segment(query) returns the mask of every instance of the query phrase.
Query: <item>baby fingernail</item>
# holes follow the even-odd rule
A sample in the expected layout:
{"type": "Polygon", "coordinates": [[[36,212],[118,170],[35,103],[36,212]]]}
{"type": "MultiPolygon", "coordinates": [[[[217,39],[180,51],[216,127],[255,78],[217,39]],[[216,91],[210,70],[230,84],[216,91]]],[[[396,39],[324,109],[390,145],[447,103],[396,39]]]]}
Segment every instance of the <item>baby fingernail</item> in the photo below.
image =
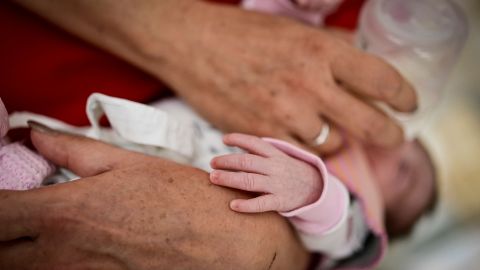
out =
{"type": "Polygon", "coordinates": [[[210,180],[213,181],[218,178],[218,171],[214,170],[210,173],[210,180]]]}

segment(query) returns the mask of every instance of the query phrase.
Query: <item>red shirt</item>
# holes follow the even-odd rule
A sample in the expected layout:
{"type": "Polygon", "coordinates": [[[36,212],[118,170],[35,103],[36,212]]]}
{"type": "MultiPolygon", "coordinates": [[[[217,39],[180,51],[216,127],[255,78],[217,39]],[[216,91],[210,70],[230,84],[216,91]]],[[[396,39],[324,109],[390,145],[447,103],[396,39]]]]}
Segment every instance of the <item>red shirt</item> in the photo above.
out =
{"type": "MultiPolygon", "coordinates": [[[[77,38],[30,12],[8,1],[0,1],[0,80],[0,95],[9,112],[26,110],[58,118],[75,125],[84,125],[88,123],[85,114],[85,102],[90,93],[98,92],[142,102],[151,100],[165,92],[165,88],[160,81],[116,57],[77,38]]],[[[364,0],[345,0],[336,13],[327,18],[326,25],[334,25],[354,29],[360,8],[364,0]]],[[[221,2],[235,4],[237,0],[215,0],[221,2]]]]}

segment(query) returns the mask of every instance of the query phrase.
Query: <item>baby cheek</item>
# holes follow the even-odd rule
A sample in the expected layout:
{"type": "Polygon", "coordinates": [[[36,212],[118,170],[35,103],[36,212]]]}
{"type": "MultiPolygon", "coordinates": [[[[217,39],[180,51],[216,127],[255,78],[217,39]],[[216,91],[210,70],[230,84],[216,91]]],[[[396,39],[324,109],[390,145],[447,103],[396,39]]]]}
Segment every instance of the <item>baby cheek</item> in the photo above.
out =
{"type": "Polygon", "coordinates": [[[395,179],[397,179],[399,168],[401,163],[396,160],[388,157],[377,157],[372,162],[372,167],[374,175],[378,178],[377,180],[381,186],[390,186],[395,184],[395,179]]]}

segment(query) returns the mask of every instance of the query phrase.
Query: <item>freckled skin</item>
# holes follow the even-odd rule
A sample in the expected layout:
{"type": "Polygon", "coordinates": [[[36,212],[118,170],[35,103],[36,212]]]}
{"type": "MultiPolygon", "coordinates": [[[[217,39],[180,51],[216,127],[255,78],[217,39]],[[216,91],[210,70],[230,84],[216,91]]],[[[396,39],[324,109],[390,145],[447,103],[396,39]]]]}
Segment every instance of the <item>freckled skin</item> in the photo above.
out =
{"type": "MultiPolygon", "coordinates": [[[[402,132],[397,123],[376,109],[369,100],[382,101],[393,109],[404,112],[413,111],[416,105],[415,91],[394,68],[379,58],[365,53],[325,29],[310,27],[281,16],[272,16],[197,0],[130,1],[107,0],[97,1],[53,1],[15,0],[21,4],[61,27],[131,63],[169,85],[180,96],[210,122],[225,132],[240,132],[253,135],[275,137],[299,144],[322,155],[337,150],[343,145],[340,130],[344,130],[369,144],[385,147],[398,146],[402,141],[402,132]],[[311,146],[312,141],[319,133],[324,121],[334,124],[328,140],[320,147],[311,146]],[[295,121],[285,118],[289,114],[295,121]]],[[[300,4],[305,7],[311,4],[300,4]]]]}
{"type": "Polygon", "coordinates": [[[303,249],[286,221],[275,213],[249,215],[236,213],[228,208],[228,202],[234,198],[249,196],[243,193],[211,185],[206,172],[165,160],[123,150],[94,141],[62,135],[51,137],[36,133],[32,140],[41,153],[62,165],[69,164],[70,168],[86,178],[72,182],[25,192],[20,197],[18,192],[0,191],[0,269],[130,269],[134,270],[182,269],[270,269],[304,269],[308,260],[308,253],[303,249]],[[9,220],[8,216],[21,212],[29,217],[25,220],[9,220]],[[28,237],[20,243],[9,242],[7,246],[2,240],[19,238],[28,237]],[[90,169],[97,167],[101,171],[107,164],[111,169],[104,172],[90,169]],[[16,229],[25,227],[30,229],[20,232],[16,229]],[[14,230],[9,230],[9,224],[15,224],[14,230]]]}

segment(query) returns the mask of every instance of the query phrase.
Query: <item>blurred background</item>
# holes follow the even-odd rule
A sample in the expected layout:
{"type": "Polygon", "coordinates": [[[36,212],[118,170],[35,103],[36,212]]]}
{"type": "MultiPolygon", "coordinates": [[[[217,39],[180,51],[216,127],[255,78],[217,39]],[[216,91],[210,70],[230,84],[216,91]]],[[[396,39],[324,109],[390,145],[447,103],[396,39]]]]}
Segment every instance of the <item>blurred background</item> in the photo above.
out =
{"type": "Polygon", "coordinates": [[[394,243],[391,248],[384,263],[380,266],[380,270],[396,270],[400,269],[417,270],[433,269],[438,270],[453,270],[460,269],[471,270],[480,269],[480,63],[480,0],[453,0],[461,6],[467,15],[470,27],[469,37],[459,61],[449,79],[447,85],[447,95],[432,125],[424,134],[424,138],[428,141],[439,169],[441,202],[434,214],[424,220],[418,225],[410,238],[394,243]]]}

